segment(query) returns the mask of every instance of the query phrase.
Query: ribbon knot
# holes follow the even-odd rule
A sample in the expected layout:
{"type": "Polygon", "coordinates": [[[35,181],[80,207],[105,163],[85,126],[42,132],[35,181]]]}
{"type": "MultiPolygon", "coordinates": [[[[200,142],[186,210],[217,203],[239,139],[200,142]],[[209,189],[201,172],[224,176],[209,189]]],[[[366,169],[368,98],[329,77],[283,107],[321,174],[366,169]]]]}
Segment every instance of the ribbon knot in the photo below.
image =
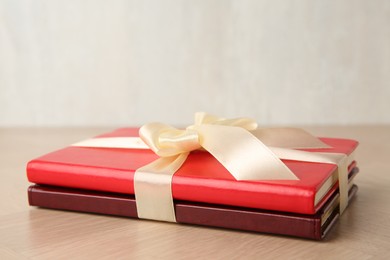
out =
{"type": "Polygon", "coordinates": [[[183,130],[174,128],[168,125],[160,123],[152,123],[144,125],[140,128],[139,133],[140,137],[151,150],[155,152],[158,156],[163,157],[169,157],[178,155],[184,153],[190,152],[201,148],[199,140],[199,136],[196,131],[191,129],[187,129],[183,130]]]}
{"type": "Polygon", "coordinates": [[[226,119],[210,115],[203,112],[199,112],[195,114],[195,124],[189,126],[185,129],[178,129],[162,123],[150,123],[145,125],[140,128],[139,133],[140,138],[148,145],[151,150],[161,157],[165,157],[176,156],[183,153],[187,153],[196,150],[201,149],[202,137],[197,129],[202,125],[215,125],[235,127],[239,127],[248,130],[253,130],[257,128],[257,124],[253,119],[247,118],[226,119]]]}

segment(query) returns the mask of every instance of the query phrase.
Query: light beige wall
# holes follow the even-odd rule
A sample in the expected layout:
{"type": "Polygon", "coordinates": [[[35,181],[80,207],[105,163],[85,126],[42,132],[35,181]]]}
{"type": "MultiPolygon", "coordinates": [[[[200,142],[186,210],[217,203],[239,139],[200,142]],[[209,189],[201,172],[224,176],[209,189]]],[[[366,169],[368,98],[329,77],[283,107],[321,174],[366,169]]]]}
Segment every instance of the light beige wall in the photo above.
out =
{"type": "Polygon", "coordinates": [[[42,1],[0,0],[0,126],[31,125],[136,125],[155,120],[178,124],[191,123],[193,112],[201,110],[227,116],[250,116],[265,124],[335,124],[390,123],[390,1],[382,0],[358,1],[354,0],[314,1],[221,1],[203,0],[181,1],[177,0],[153,1],[42,1]]]}

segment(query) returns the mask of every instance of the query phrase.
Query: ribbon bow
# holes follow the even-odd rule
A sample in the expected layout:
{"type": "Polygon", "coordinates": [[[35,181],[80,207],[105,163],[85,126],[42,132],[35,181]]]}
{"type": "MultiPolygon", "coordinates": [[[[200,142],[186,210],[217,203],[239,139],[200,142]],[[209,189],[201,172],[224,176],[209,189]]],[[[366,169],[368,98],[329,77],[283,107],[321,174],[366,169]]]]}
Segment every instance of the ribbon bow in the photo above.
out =
{"type": "Polygon", "coordinates": [[[195,124],[190,126],[183,130],[175,128],[165,124],[159,123],[152,123],[142,126],[139,131],[140,137],[155,153],[161,157],[168,157],[199,149],[202,147],[201,142],[202,142],[200,134],[196,129],[200,126],[205,124],[240,127],[249,131],[257,128],[257,123],[253,120],[248,118],[226,119],[210,115],[202,112],[195,113],[195,124]]]}
{"type": "Polygon", "coordinates": [[[195,123],[183,130],[160,123],[152,123],[142,126],[138,132],[143,142],[129,138],[98,138],[76,144],[76,146],[111,147],[147,149],[153,150],[160,158],[136,170],[134,177],[134,187],[138,216],[142,218],[174,222],[176,222],[171,187],[173,175],[182,165],[191,151],[198,150],[205,150],[214,156],[229,172],[237,180],[299,180],[280,159],[337,164],[340,187],[340,213],[347,207],[348,199],[347,157],[343,154],[327,153],[315,153],[296,150],[306,148],[329,148],[329,146],[310,134],[301,129],[293,128],[257,128],[257,123],[253,120],[248,118],[226,119],[203,113],[195,113],[195,123]]]}
{"type": "MultiPolygon", "coordinates": [[[[141,139],[158,155],[163,158],[168,158],[164,161],[175,161],[178,157],[182,158],[174,163],[184,162],[183,157],[187,157],[189,152],[200,149],[204,149],[213,155],[232,175],[237,180],[273,180],[282,179],[294,180],[298,179],[272,151],[258,138],[251,131],[257,130],[257,123],[253,120],[248,118],[226,119],[213,116],[203,113],[195,113],[195,124],[188,127],[184,130],[177,129],[165,124],[157,123],[153,123],[147,124],[140,128],[139,134],[141,139]]],[[[308,135],[304,137],[307,145],[307,138],[312,137],[311,147],[328,147],[316,138],[308,135]]],[[[304,130],[294,129],[288,129],[285,134],[291,136],[291,132],[301,132],[304,130]]],[[[274,144],[278,145],[276,141],[275,137],[274,144]]],[[[177,169],[181,166],[177,165],[177,169]]]]}

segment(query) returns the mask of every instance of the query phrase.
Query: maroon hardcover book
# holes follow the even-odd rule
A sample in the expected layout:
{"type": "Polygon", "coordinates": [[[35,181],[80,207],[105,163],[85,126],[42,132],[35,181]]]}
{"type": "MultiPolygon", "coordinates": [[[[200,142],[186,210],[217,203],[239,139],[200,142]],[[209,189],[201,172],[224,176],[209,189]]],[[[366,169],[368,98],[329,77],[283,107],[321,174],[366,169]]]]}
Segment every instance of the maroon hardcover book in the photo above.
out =
{"type": "MultiPolygon", "coordinates": [[[[244,208],[183,201],[175,201],[175,209],[177,222],[181,223],[216,227],[293,236],[319,240],[325,237],[331,228],[336,222],[339,216],[338,207],[339,195],[336,191],[329,199],[319,211],[314,215],[310,215],[244,208]]],[[[52,186],[31,185],[28,190],[29,205],[46,208],[112,215],[127,217],[137,217],[136,205],[134,196],[130,195],[74,189],[52,186]]],[[[357,193],[357,186],[350,183],[349,200],[357,193]]],[[[354,168],[350,174],[350,181],[357,174],[358,169],[354,168]]]]}

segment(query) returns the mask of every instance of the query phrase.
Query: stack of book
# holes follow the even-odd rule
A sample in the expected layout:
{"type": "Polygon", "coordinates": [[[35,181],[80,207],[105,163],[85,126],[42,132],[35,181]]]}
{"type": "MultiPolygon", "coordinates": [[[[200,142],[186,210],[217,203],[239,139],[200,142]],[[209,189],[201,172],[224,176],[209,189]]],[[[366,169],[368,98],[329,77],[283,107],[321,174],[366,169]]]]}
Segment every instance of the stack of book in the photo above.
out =
{"type": "MultiPolygon", "coordinates": [[[[172,181],[172,192],[177,223],[182,223],[292,236],[319,240],[325,237],[340,216],[337,166],[332,164],[284,160],[285,164],[300,180],[246,181],[237,181],[229,173],[213,156],[203,151],[193,151],[183,165],[174,175],[172,181]]],[[[34,184],[28,188],[29,205],[39,207],[137,218],[133,179],[135,170],[159,158],[151,150],[110,148],[94,148],[70,146],[42,156],[29,162],[27,166],[28,180],[34,184]]],[[[354,157],[354,151],[358,145],[357,141],[347,139],[319,138],[331,148],[323,148],[320,152],[341,153],[348,155],[349,171],[349,200],[356,194],[357,186],[352,182],[358,171],[354,157]]],[[[138,128],[122,128],[98,137],[125,137],[138,135],[138,128]]]]}

